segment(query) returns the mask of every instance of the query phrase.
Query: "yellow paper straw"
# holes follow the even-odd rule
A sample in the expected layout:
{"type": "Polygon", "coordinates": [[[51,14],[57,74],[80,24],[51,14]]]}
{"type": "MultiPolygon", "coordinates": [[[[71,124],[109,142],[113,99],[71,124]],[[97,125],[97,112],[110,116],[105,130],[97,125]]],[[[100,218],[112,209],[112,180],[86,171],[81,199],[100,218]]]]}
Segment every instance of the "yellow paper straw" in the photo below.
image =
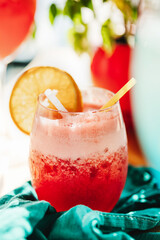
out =
{"type": "Polygon", "coordinates": [[[101,110],[108,108],[112,106],[122,98],[136,83],[136,80],[133,78],[131,79],[117,92],[107,103],[103,105],[100,109],[101,110]]]}

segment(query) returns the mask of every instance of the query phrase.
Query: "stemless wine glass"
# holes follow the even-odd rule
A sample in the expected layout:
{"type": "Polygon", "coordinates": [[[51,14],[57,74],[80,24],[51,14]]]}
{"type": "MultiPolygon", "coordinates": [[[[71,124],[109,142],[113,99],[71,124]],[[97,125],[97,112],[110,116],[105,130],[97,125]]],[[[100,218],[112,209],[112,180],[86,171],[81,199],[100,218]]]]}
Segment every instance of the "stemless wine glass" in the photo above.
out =
{"type": "MultiPolygon", "coordinates": [[[[160,44],[160,0],[153,1],[147,1],[144,11],[139,20],[137,27],[136,40],[136,44],[133,57],[133,70],[137,83],[134,90],[132,95],[133,111],[134,115],[135,125],[141,146],[143,151],[150,166],[160,171],[160,109],[160,44]]],[[[153,170],[153,173],[157,179],[160,188],[160,173],[153,170]]]]}
{"type": "Polygon", "coordinates": [[[6,69],[7,63],[13,58],[13,54],[11,58],[11,56],[19,46],[24,40],[28,34],[31,26],[34,20],[34,16],[36,7],[36,0],[1,0],[0,3],[0,93],[1,91],[0,98],[0,132],[2,136],[2,131],[4,134],[4,125],[5,121],[4,118],[4,114],[2,111],[4,102],[3,104],[2,102],[3,90],[2,90],[6,73],[6,69]]]}
{"type": "Polygon", "coordinates": [[[83,112],[64,112],[50,109],[45,106],[45,98],[44,93],[40,95],[38,100],[37,109],[34,120],[31,134],[30,151],[29,161],[32,180],[32,183],[40,200],[47,200],[55,207],[57,211],[63,211],[78,204],[83,204],[93,209],[104,211],[111,211],[115,205],[119,198],[125,183],[127,172],[127,165],[128,159],[126,131],[121,112],[119,102],[106,110],[99,110],[102,105],[114,95],[109,91],[104,89],[92,87],[82,92],[84,107],[83,112]]]}

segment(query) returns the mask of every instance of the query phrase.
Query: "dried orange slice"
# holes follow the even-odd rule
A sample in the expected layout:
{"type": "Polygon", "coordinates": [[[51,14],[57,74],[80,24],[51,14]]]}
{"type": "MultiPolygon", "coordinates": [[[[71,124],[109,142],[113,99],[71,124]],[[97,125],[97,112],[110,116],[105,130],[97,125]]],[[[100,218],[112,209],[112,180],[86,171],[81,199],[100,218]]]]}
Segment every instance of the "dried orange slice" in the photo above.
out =
{"type": "Polygon", "coordinates": [[[13,88],[10,99],[9,106],[11,116],[14,122],[20,130],[27,134],[31,133],[32,124],[36,108],[37,100],[38,96],[42,93],[47,89],[54,89],[58,90],[57,97],[66,109],[70,112],[78,112],[82,111],[82,100],[80,91],[77,85],[71,76],[67,73],[56,68],[52,67],[35,67],[28,70],[21,75],[16,82],[13,88]]]}

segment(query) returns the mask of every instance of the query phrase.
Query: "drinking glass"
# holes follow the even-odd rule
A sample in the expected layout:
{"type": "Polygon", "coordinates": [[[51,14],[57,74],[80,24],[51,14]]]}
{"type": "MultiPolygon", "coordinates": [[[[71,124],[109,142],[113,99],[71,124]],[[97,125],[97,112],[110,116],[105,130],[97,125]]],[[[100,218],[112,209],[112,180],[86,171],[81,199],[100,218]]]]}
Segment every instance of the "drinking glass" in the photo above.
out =
{"type": "Polygon", "coordinates": [[[107,90],[93,87],[81,92],[84,106],[83,112],[64,112],[47,108],[45,105],[45,97],[42,93],[38,99],[37,108],[31,133],[29,163],[33,186],[37,193],[39,199],[49,201],[55,207],[57,211],[64,211],[78,204],[83,204],[95,210],[108,211],[112,210],[119,198],[125,183],[127,172],[127,164],[128,160],[126,131],[119,103],[105,110],[99,110],[101,106],[113,96],[113,93],[107,90]]]}
{"type": "Polygon", "coordinates": [[[7,124],[8,119],[6,118],[7,114],[7,102],[5,99],[4,88],[6,73],[7,64],[12,60],[13,60],[17,49],[20,45],[25,39],[29,33],[31,27],[34,20],[34,15],[36,7],[36,0],[0,0],[0,168],[1,166],[0,173],[0,194],[2,193],[2,189],[4,184],[4,175],[8,168],[8,164],[10,159],[10,152],[13,147],[13,142],[10,135],[7,124]]]}
{"type": "Polygon", "coordinates": [[[36,0],[1,0],[0,3],[0,135],[5,135],[5,131],[6,129],[4,128],[5,122],[4,112],[3,110],[4,102],[3,93],[4,95],[3,87],[5,80],[7,63],[12,59],[14,58],[13,54],[20,45],[25,39],[28,34],[29,34],[30,28],[34,20],[34,15],[36,7],[36,0]]]}
{"type": "MultiPolygon", "coordinates": [[[[159,98],[160,94],[160,26],[160,0],[155,0],[153,1],[148,1],[146,8],[141,16],[139,20],[138,25],[136,36],[136,44],[134,53],[133,58],[133,69],[136,80],[137,78],[137,83],[133,91],[132,97],[132,101],[135,124],[140,143],[143,151],[150,166],[160,171],[160,110],[160,102],[159,98]]],[[[154,172],[158,180],[159,185],[160,187],[160,175],[158,171],[158,173],[154,172]]]]}

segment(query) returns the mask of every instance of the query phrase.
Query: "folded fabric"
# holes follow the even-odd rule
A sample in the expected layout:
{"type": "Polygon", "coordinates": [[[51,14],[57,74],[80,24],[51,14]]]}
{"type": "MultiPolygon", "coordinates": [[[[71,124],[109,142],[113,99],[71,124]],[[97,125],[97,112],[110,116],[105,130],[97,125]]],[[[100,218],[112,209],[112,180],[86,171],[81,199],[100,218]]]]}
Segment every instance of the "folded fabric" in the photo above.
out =
{"type": "Polygon", "coordinates": [[[23,186],[11,192],[0,199],[0,240],[10,240],[8,239],[17,240],[27,239],[34,240],[58,239],[91,240],[108,240],[112,239],[117,240],[141,239],[150,240],[160,240],[160,227],[160,190],[157,185],[157,181],[153,176],[149,168],[136,168],[129,166],[126,184],[119,201],[111,213],[106,213],[92,210],[84,205],[79,205],[72,208],[65,212],[57,212],[47,201],[39,201],[35,192],[30,182],[25,183],[23,186]]]}

